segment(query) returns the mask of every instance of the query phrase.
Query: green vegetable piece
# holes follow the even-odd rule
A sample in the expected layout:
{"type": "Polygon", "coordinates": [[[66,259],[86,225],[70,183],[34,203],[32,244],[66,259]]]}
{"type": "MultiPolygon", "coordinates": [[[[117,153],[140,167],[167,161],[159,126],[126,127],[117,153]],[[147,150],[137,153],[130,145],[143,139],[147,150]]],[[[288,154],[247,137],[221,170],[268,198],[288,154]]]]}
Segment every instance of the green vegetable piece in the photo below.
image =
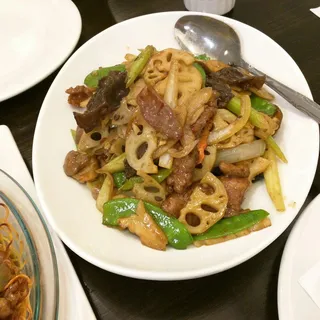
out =
{"type": "Polygon", "coordinates": [[[202,66],[198,63],[195,63],[193,64],[196,69],[200,72],[202,79],[202,87],[204,87],[206,82],[206,74],[202,66]]]}
{"type": "MultiPolygon", "coordinates": [[[[132,189],[135,183],[139,183],[143,182],[143,179],[141,177],[137,176],[135,176],[125,181],[125,183],[121,186],[120,190],[127,191],[132,189]]],[[[163,182],[171,173],[172,171],[172,169],[159,169],[157,174],[154,174],[150,176],[157,181],[159,183],[163,182]]]]}
{"type": "Polygon", "coordinates": [[[72,129],[70,130],[71,132],[71,134],[74,141],[75,143],[76,135],[76,131],[72,129]]]}
{"type": "Polygon", "coordinates": [[[280,147],[276,142],[272,136],[269,136],[266,140],[267,145],[274,151],[276,155],[282,162],[287,163],[288,163],[288,159],[287,161],[286,157],[280,147]]]}
{"type": "Polygon", "coordinates": [[[77,151],[78,149],[78,145],[76,143],[76,130],[70,129],[71,134],[75,144],[77,151]]]}
{"type": "Polygon", "coordinates": [[[177,219],[169,216],[162,210],[156,206],[149,203],[145,202],[145,207],[148,212],[165,233],[168,239],[169,244],[173,247],[177,249],[186,249],[189,245],[193,243],[193,239],[191,235],[184,224],[183,224],[177,219]]]}
{"type": "Polygon", "coordinates": [[[277,107],[273,104],[266,100],[262,98],[252,94],[250,97],[251,101],[251,105],[254,109],[267,115],[272,117],[276,112],[277,111],[277,107]]]}
{"type": "Polygon", "coordinates": [[[142,71],[154,52],[155,48],[153,46],[149,45],[138,55],[138,56],[134,61],[130,68],[129,72],[128,70],[127,81],[126,86],[127,88],[134,83],[135,80],[139,75],[142,71]]]}
{"type": "Polygon", "coordinates": [[[113,66],[100,68],[91,72],[91,73],[87,75],[84,81],[84,84],[88,86],[88,87],[95,88],[97,87],[100,79],[108,75],[110,71],[126,71],[125,65],[121,64],[120,64],[113,66]]]}
{"type": "Polygon", "coordinates": [[[227,106],[228,109],[233,113],[237,115],[240,115],[241,111],[241,103],[239,98],[237,97],[233,97],[229,102],[227,106]]]}
{"type": "Polygon", "coordinates": [[[234,234],[247,229],[251,227],[261,221],[270,214],[264,210],[255,210],[247,213],[244,213],[240,215],[228,218],[223,219],[219,221],[205,232],[201,234],[194,236],[194,241],[213,239],[223,237],[232,234],[234,234]]]}
{"type": "MultiPolygon", "coordinates": [[[[268,128],[268,124],[266,121],[265,116],[255,109],[251,107],[250,119],[251,123],[255,126],[262,129],[268,128]]],[[[271,135],[266,140],[268,147],[272,148],[276,154],[278,158],[284,162],[284,163],[288,163],[288,162],[284,154],[281,149],[271,135]]],[[[233,97],[229,102],[227,106],[228,109],[235,114],[238,115],[240,114],[241,105],[240,104],[240,99],[236,97],[233,97]]],[[[278,107],[269,103],[266,99],[265,101],[273,107],[275,107],[275,111],[276,113],[278,107]]],[[[265,100],[258,97],[256,97],[262,100],[265,100]]]]}
{"type": "MultiPolygon", "coordinates": [[[[185,225],[175,218],[168,216],[162,209],[147,202],[144,202],[144,205],[147,211],[164,232],[168,239],[169,244],[176,249],[186,249],[188,245],[192,244],[193,240],[191,235],[185,226],[185,225]]],[[[139,200],[131,198],[125,198],[123,199],[116,199],[108,201],[104,205],[103,219],[102,224],[109,226],[118,226],[118,219],[128,217],[136,212],[139,200]]]]}
{"type": "Polygon", "coordinates": [[[139,200],[127,198],[121,198],[119,199],[114,199],[106,202],[103,207],[103,218],[102,222],[104,225],[111,226],[118,226],[118,219],[128,217],[135,213],[137,207],[138,201],[139,200]],[[130,201],[133,200],[135,201],[130,201]]]}
{"type": "Polygon", "coordinates": [[[113,175],[114,185],[119,189],[125,182],[127,180],[124,172],[123,171],[121,172],[116,172],[111,175],[113,175]]]}
{"type": "Polygon", "coordinates": [[[172,169],[159,169],[157,174],[152,174],[151,177],[157,181],[159,183],[163,182],[171,173],[172,171],[172,169]]]}
{"type": "Polygon", "coordinates": [[[95,170],[99,173],[107,173],[107,172],[111,173],[120,172],[124,170],[124,160],[126,159],[126,155],[127,154],[123,153],[110,161],[101,168],[97,170],[95,170]]]}
{"type": "Polygon", "coordinates": [[[120,190],[124,191],[128,191],[132,189],[135,183],[139,183],[143,182],[143,179],[142,178],[138,176],[135,176],[125,181],[125,183],[121,186],[120,190]]]}
{"type": "Polygon", "coordinates": [[[195,59],[206,61],[210,60],[210,56],[209,58],[206,54],[203,54],[195,56],[195,59]]]}
{"type": "MultiPolygon", "coordinates": [[[[257,111],[255,109],[251,108],[250,118],[249,118],[252,124],[257,127],[263,129],[268,128],[269,125],[263,115],[257,111]]],[[[233,113],[237,115],[240,115],[241,111],[241,103],[239,98],[237,97],[233,97],[229,102],[227,106],[227,109],[233,113]]]]}

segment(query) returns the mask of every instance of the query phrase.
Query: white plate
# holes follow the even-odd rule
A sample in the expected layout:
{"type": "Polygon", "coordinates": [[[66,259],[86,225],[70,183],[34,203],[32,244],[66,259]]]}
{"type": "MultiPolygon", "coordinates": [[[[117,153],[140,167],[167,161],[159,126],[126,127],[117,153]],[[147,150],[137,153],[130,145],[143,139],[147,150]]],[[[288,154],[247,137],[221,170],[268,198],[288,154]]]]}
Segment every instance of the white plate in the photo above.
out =
{"type": "Polygon", "coordinates": [[[320,319],[320,310],[300,284],[299,281],[302,276],[320,260],[320,251],[318,247],[319,242],[320,208],[320,194],[308,206],[299,218],[291,232],[285,247],[281,262],[278,284],[278,311],[280,320],[299,320],[303,319],[312,320],[316,320],[320,319]]]}
{"type": "Polygon", "coordinates": [[[0,2],[0,41],[1,45],[0,56],[1,65],[0,72],[0,102],[24,91],[41,81],[55,70],[68,56],[74,48],[79,38],[81,30],[81,18],[78,10],[71,0],[12,0],[6,1],[4,0],[0,2]]]}
{"type": "MultiPolygon", "coordinates": [[[[53,83],[44,101],[37,124],[33,150],[33,164],[35,181],[41,204],[51,224],[65,243],[80,256],[101,268],[120,274],[138,278],[164,280],[195,278],[223,271],[244,261],[258,253],[278,237],[289,225],[305,200],[313,180],[317,162],[319,144],[318,125],[282,100],[278,99],[284,114],[284,120],[277,138],[289,160],[289,165],[279,165],[287,207],[287,213],[277,213],[274,208],[267,194],[263,183],[256,183],[247,194],[244,206],[254,209],[263,208],[271,212],[272,227],[242,238],[214,246],[198,248],[191,247],[183,251],[169,249],[165,252],[160,252],[141,245],[139,239],[124,232],[105,227],[101,223],[101,214],[96,210],[94,201],[86,188],[66,176],[62,168],[65,156],[74,146],[69,129],[76,127],[71,108],[67,103],[67,96],[64,92],[66,88],[82,83],[87,74],[98,67],[112,65],[123,61],[123,56],[128,52],[136,53],[138,49],[152,43],[159,49],[170,47],[178,47],[173,36],[173,27],[177,19],[187,12],[167,12],[135,18],[116,25],[104,31],[90,40],[77,51],[64,66],[53,83]],[[294,202],[296,206],[288,206],[294,202]]],[[[213,16],[226,22],[236,29],[240,37],[243,47],[244,58],[258,68],[267,71],[272,76],[310,96],[308,86],[299,68],[288,54],[270,38],[253,28],[241,23],[224,17],[213,16]]]]}

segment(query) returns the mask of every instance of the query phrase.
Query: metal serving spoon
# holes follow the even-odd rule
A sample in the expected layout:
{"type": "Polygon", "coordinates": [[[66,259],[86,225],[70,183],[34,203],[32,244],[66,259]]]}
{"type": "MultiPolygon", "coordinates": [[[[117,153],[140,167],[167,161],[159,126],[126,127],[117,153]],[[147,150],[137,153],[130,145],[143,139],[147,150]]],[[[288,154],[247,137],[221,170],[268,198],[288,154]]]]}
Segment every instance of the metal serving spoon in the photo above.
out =
{"type": "MultiPolygon", "coordinates": [[[[239,38],[236,32],[230,26],[223,22],[210,17],[198,15],[187,15],[182,17],[176,22],[174,30],[175,37],[182,49],[197,54],[207,54],[211,59],[216,59],[226,63],[233,63],[246,69],[250,72],[257,75],[265,75],[250,65],[241,58],[241,47],[239,38]]],[[[285,85],[267,75],[266,76],[266,84],[289,102],[295,107],[308,115],[320,124],[320,106],[309,98],[291,89],[285,85]]]]}

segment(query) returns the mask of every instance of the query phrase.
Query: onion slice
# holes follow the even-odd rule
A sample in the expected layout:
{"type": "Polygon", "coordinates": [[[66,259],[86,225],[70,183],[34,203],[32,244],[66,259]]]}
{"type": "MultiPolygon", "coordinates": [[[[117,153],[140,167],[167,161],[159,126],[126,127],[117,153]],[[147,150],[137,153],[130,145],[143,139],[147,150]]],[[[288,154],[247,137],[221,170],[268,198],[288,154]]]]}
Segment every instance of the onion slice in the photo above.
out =
{"type": "Polygon", "coordinates": [[[217,166],[223,161],[229,163],[234,163],[255,158],[262,156],[264,153],[266,148],[266,144],[265,141],[261,140],[256,140],[254,141],[246,144],[242,144],[236,147],[228,149],[224,149],[217,152],[217,156],[215,164],[215,166],[217,166]]]}
{"type": "Polygon", "coordinates": [[[179,71],[179,62],[176,60],[172,60],[170,70],[168,75],[168,79],[166,89],[164,96],[164,101],[173,109],[177,106],[178,96],[179,77],[178,73],[179,71]]]}
{"type": "Polygon", "coordinates": [[[268,193],[277,211],[284,211],[286,210],[285,206],[284,201],[281,185],[278,168],[277,164],[277,160],[274,152],[270,147],[266,152],[264,156],[266,159],[270,161],[270,163],[264,174],[265,183],[267,188],[268,193]]]}
{"type": "Polygon", "coordinates": [[[274,96],[269,92],[266,89],[262,88],[258,89],[254,87],[250,87],[249,90],[258,96],[269,101],[270,101],[274,100],[274,96]]]}
{"type": "Polygon", "coordinates": [[[169,149],[168,153],[173,157],[176,158],[180,158],[184,157],[190,153],[192,151],[199,141],[198,139],[192,142],[184,147],[183,148],[182,150],[169,149]]]}
{"type": "Polygon", "coordinates": [[[173,158],[169,153],[165,153],[163,154],[159,157],[159,161],[158,166],[163,168],[170,169],[172,168],[173,162],[173,158]]]}
{"type": "Polygon", "coordinates": [[[210,145],[218,143],[227,139],[231,137],[245,126],[249,119],[251,111],[251,104],[249,96],[243,95],[245,96],[241,96],[241,114],[240,118],[239,118],[226,127],[216,131],[212,131],[209,136],[208,140],[208,144],[210,145]]]}

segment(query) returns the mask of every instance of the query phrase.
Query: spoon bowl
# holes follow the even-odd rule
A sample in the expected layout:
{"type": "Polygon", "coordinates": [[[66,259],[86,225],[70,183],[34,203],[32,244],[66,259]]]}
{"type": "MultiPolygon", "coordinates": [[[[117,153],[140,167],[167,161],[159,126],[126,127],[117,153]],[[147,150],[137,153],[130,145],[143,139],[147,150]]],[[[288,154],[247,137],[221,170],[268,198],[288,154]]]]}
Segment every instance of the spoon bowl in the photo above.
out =
{"type": "Polygon", "coordinates": [[[176,22],[174,31],[176,39],[183,50],[189,51],[196,55],[205,54],[212,59],[219,60],[228,63],[240,64],[241,60],[241,51],[240,40],[236,32],[227,24],[221,21],[209,17],[197,15],[189,15],[181,18],[176,22]]]}
{"type": "MultiPolygon", "coordinates": [[[[227,24],[219,20],[212,17],[201,15],[186,15],[177,20],[174,29],[174,34],[177,41],[183,50],[189,51],[195,55],[205,54],[212,59],[219,60],[225,63],[238,65],[246,69],[251,73],[258,75],[264,75],[263,73],[252,66],[242,59],[240,39],[234,29],[227,24]]],[[[295,91],[269,76],[265,75],[266,79],[265,83],[295,107],[320,123],[320,106],[309,98],[295,91]]]]}

